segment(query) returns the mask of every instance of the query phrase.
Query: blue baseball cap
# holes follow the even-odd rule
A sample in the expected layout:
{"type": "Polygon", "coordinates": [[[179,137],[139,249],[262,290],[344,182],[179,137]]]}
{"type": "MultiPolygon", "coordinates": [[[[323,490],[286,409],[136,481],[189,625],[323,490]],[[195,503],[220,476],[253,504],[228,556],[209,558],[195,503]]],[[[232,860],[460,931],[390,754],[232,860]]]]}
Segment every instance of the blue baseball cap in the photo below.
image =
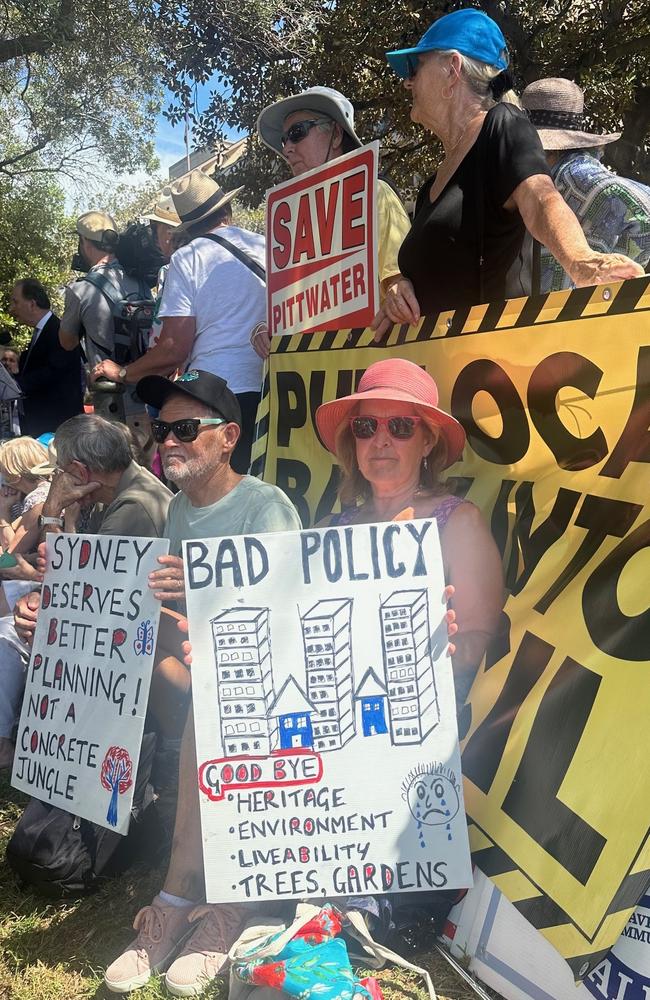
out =
{"type": "Polygon", "coordinates": [[[507,68],[509,61],[506,41],[498,25],[484,12],[474,8],[466,8],[443,16],[434,22],[428,29],[415,47],[387,52],[386,57],[392,69],[403,79],[412,75],[414,62],[419,54],[436,50],[440,51],[455,50],[468,57],[487,64],[501,71],[507,68]]]}

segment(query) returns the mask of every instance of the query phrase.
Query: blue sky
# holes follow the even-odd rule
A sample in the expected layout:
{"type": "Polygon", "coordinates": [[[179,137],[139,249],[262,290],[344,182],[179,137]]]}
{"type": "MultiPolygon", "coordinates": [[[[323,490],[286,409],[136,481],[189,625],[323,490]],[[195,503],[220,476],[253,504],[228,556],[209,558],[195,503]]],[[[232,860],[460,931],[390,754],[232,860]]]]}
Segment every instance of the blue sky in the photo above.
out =
{"type": "MultiPolygon", "coordinates": [[[[170,165],[185,155],[184,128],[182,122],[172,127],[161,112],[157,119],[155,142],[156,151],[161,163],[161,172],[166,177],[170,165]]],[[[208,104],[210,91],[217,85],[209,83],[198,87],[195,100],[201,111],[208,104]]],[[[228,138],[237,138],[241,133],[231,129],[226,132],[228,138]]],[[[170,94],[166,92],[162,106],[167,106],[171,98],[170,94]]],[[[191,149],[194,149],[194,143],[191,143],[191,149]]]]}

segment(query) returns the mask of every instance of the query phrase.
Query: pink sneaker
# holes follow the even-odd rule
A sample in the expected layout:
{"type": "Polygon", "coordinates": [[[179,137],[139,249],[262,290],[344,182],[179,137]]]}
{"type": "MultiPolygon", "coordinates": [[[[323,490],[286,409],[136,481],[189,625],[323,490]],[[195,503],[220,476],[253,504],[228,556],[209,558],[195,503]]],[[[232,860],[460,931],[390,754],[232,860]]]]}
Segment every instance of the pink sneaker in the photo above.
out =
{"type": "Polygon", "coordinates": [[[144,985],[155,972],[164,971],[192,929],[187,920],[193,909],[192,905],[179,907],[165,905],[157,895],[150,905],[143,908],[136,915],[133,926],[139,932],[138,936],[118,958],[106,970],[104,980],[108,989],[115,993],[127,993],[144,985]]]}
{"type": "Polygon", "coordinates": [[[196,907],[188,916],[189,922],[200,921],[194,932],[167,972],[165,982],[169,991],[176,996],[187,997],[200,995],[210,983],[224,968],[229,950],[237,939],[245,922],[248,912],[245,907],[235,904],[207,904],[196,907]]]}

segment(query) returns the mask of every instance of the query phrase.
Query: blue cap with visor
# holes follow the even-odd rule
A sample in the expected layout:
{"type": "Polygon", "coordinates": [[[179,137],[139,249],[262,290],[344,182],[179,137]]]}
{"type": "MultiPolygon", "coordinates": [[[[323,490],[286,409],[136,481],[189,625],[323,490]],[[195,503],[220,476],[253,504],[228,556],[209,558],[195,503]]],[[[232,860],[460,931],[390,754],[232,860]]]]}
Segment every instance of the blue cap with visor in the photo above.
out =
{"type": "Polygon", "coordinates": [[[431,25],[415,47],[387,52],[386,57],[392,69],[403,79],[412,76],[417,65],[417,56],[423,52],[455,50],[468,57],[487,64],[501,71],[507,68],[509,60],[505,38],[495,21],[482,11],[474,8],[467,8],[442,16],[431,25]]]}

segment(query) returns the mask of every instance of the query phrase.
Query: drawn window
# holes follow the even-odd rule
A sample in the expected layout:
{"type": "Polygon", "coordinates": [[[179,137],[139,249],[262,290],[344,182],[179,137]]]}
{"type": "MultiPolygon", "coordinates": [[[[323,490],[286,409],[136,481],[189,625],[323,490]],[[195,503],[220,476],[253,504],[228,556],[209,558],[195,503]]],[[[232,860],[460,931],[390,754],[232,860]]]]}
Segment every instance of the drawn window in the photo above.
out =
{"type": "Polygon", "coordinates": [[[396,735],[399,736],[403,735],[403,729],[400,727],[399,726],[396,730],[396,735]]]}
{"type": "Polygon", "coordinates": [[[224,710],[224,714],[231,714],[232,710],[232,706],[230,705],[224,705],[223,712],[224,710]]]}
{"type": "Polygon", "coordinates": [[[240,686],[236,686],[234,689],[234,694],[237,696],[244,694],[243,687],[240,686]]]}
{"type": "Polygon", "coordinates": [[[255,704],[253,703],[248,703],[246,707],[247,712],[248,714],[252,714],[255,710],[255,704]]]}
{"type": "Polygon", "coordinates": [[[261,744],[259,740],[255,740],[253,744],[253,748],[256,750],[258,750],[261,748],[261,744]]]}
{"type": "Polygon", "coordinates": [[[224,731],[225,735],[233,735],[235,730],[233,725],[225,725],[224,727],[224,731]]]}
{"type": "Polygon", "coordinates": [[[235,678],[239,679],[243,679],[244,673],[243,669],[236,669],[234,673],[235,678]]]}
{"type": "Polygon", "coordinates": [[[246,732],[246,727],[244,723],[237,723],[236,726],[236,730],[238,734],[242,734],[246,732]]]}
{"type": "Polygon", "coordinates": [[[292,729],[293,727],[293,718],[288,717],[284,717],[282,721],[283,727],[285,729],[292,729]]]}
{"type": "Polygon", "coordinates": [[[260,723],[256,721],[251,721],[249,725],[250,731],[256,733],[256,732],[260,732],[260,723]]]}
{"type": "Polygon", "coordinates": [[[235,707],[235,714],[243,714],[244,709],[242,705],[238,703],[235,707]]]}
{"type": "Polygon", "coordinates": [[[243,742],[241,746],[242,751],[248,751],[250,747],[248,742],[243,742]]]}
{"type": "Polygon", "coordinates": [[[255,672],[254,668],[247,668],[246,671],[246,677],[249,678],[253,678],[255,674],[255,672]]]}
{"type": "Polygon", "coordinates": [[[237,748],[235,744],[229,744],[228,747],[228,752],[232,754],[236,753],[237,752],[237,748]]]}
{"type": "Polygon", "coordinates": [[[329,746],[332,747],[336,745],[336,740],[334,739],[330,739],[329,742],[329,746]]]}
{"type": "Polygon", "coordinates": [[[246,686],[246,694],[250,696],[255,694],[255,690],[254,686],[250,685],[246,686]]]}
{"type": "Polygon", "coordinates": [[[239,631],[245,631],[246,629],[246,625],[245,623],[241,623],[240,625],[239,623],[239,631]]]}
{"type": "Polygon", "coordinates": [[[222,679],[225,680],[229,680],[230,678],[230,670],[223,670],[221,674],[222,679]]]}
{"type": "Polygon", "coordinates": [[[333,707],[327,710],[329,711],[327,712],[328,716],[333,717],[336,715],[336,709],[337,708],[333,707]]]}

